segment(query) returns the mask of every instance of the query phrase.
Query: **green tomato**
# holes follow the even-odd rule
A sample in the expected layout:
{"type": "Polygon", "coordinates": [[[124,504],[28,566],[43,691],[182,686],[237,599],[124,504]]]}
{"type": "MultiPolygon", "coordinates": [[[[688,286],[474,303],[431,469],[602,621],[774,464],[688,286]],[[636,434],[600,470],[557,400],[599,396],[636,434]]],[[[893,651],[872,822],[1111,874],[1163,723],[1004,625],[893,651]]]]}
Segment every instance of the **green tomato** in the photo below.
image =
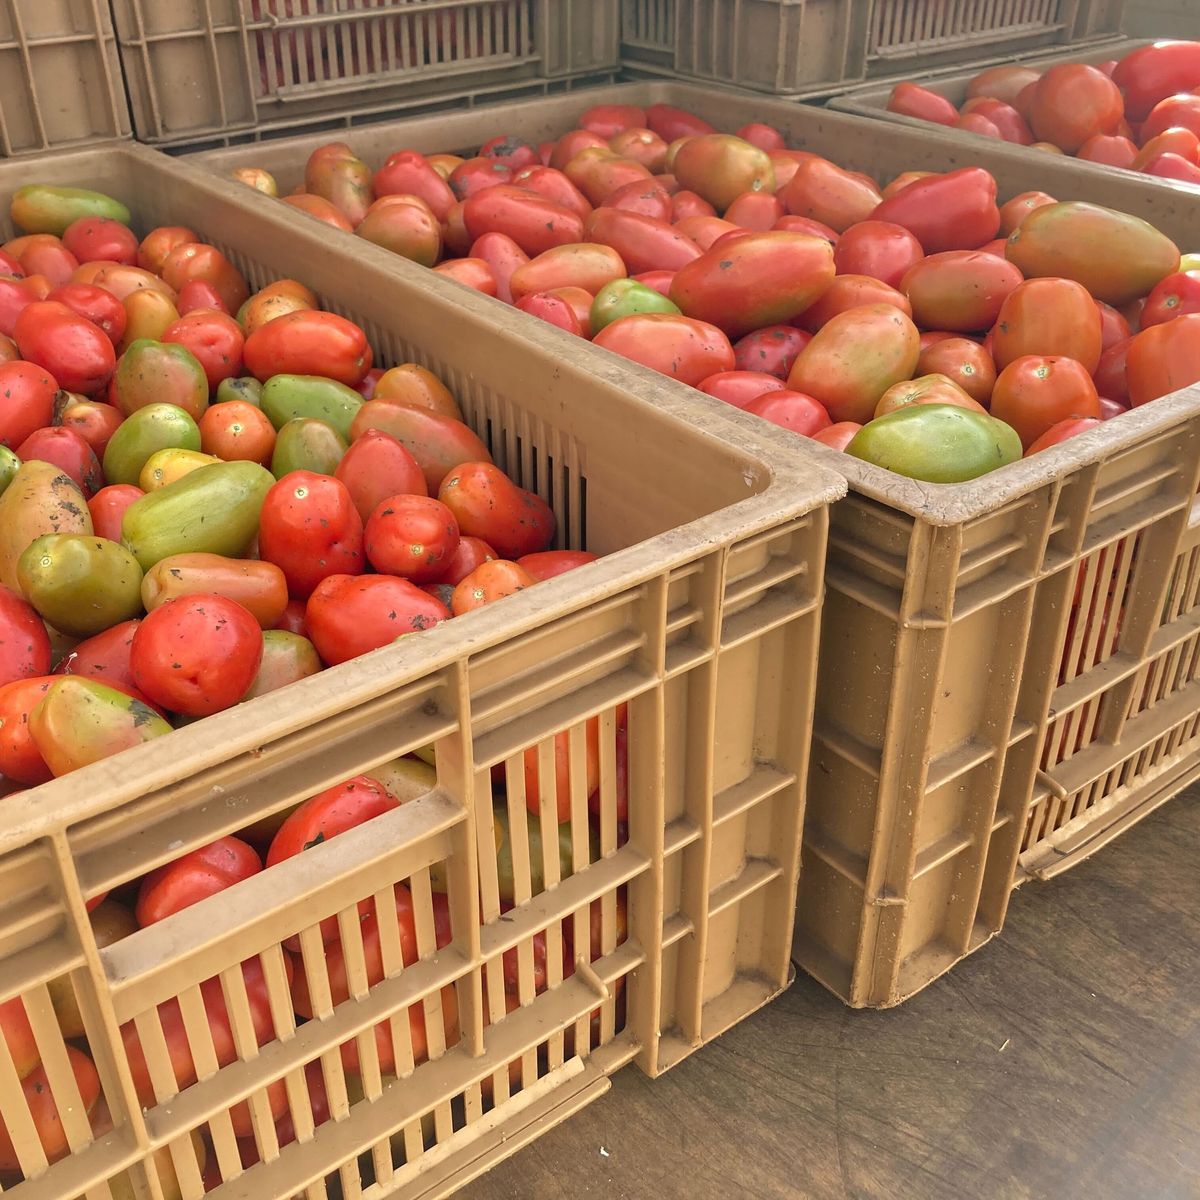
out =
{"type": "Polygon", "coordinates": [[[2,494],[14,477],[21,464],[20,459],[9,447],[0,445],[0,494],[2,494]]]}
{"type": "Polygon", "coordinates": [[[622,278],[610,282],[602,287],[596,295],[590,310],[590,319],[593,336],[605,327],[620,318],[636,314],[655,313],[665,313],[681,315],[681,310],[669,299],[650,287],[631,278],[622,278]]]}
{"type": "Polygon", "coordinates": [[[252,377],[239,377],[222,380],[218,386],[214,403],[221,403],[237,400],[241,400],[249,403],[256,407],[261,408],[262,384],[256,379],[252,377]]]}
{"type": "Polygon", "coordinates": [[[908,477],[932,483],[953,483],[971,480],[1022,458],[1023,449],[1017,433],[1008,425],[989,415],[949,405],[910,405],[872,420],[859,431],[845,448],[847,454],[908,477]]]}
{"type": "Polygon", "coordinates": [[[1200,270],[1200,253],[1192,252],[1182,255],[1178,269],[1181,272],[1200,270]]]}

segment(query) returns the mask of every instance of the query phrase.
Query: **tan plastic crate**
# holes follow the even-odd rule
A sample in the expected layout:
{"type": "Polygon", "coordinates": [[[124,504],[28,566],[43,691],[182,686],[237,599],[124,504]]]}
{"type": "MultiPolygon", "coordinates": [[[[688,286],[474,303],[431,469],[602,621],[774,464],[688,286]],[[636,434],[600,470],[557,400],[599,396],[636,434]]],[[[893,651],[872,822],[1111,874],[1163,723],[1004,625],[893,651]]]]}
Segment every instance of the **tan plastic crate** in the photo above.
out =
{"type": "Polygon", "coordinates": [[[15,0],[0,0],[0,158],[129,136],[130,120],[107,0],[39,0],[35,4],[15,0]]]}
{"type": "MultiPolygon", "coordinates": [[[[795,948],[799,963],[853,1006],[893,1004],[914,993],[1001,929],[1013,885],[1061,858],[1067,837],[1084,853],[1174,792],[1162,751],[1133,756],[1122,780],[1108,777],[1083,801],[1038,822],[1046,794],[1073,794],[1080,772],[1141,751],[1153,722],[1126,720],[1120,708],[1134,689],[1133,677],[1183,633],[1158,632],[1171,574],[1186,560],[1188,510],[1200,470],[1200,391],[1193,388],[973,484],[930,486],[913,483],[782,433],[710,401],[743,436],[772,437],[797,454],[814,455],[848,477],[851,495],[833,506],[814,748],[795,948]],[[1077,572],[1109,571],[1132,608],[1116,647],[1085,621],[1081,642],[1065,643],[1064,604],[1077,572]],[[1053,728],[1047,717],[1099,696],[1102,711],[1071,744],[1072,755],[1039,768],[1053,728]],[[1072,676],[1058,687],[1059,665],[1068,660],[1072,676]],[[1114,547],[1114,568],[1100,561],[1104,547],[1114,547]],[[1128,555],[1135,542],[1139,554],[1132,574],[1128,555]]],[[[1030,155],[1019,148],[853,118],[823,109],[678,83],[636,83],[582,93],[565,101],[537,101],[354,130],[346,139],[373,167],[394,149],[470,150],[501,130],[538,142],[560,136],[590,103],[671,103],[691,109],[725,130],[758,120],[778,126],[790,145],[827,155],[848,167],[886,179],[904,169],[944,170],[983,164],[997,176],[1002,199],[1033,188],[1067,199],[1089,199],[1142,216],[1188,247],[1200,233],[1200,205],[1191,190],[1150,186],[1131,172],[1091,176],[1070,160],[1030,155]]],[[[326,138],[315,136],[199,156],[194,160],[222,174],[241,164],[272,170],[285,190],[301,180],[307,155],[326,138]]],[[[637,389],[665,386],[651,373],[621,362],[637,389]]],[[[1188,738],[1172,751],[1200,769],[1200,741],[1188,738]]],[[[559,352],[581,362],[588,349],[563,334],[559,352]]],[[[531,337],[541,324],[531,317],[520,329],[531,337]]]]}
{"type": "Polygon", "coordinates": [[[921,72],[982,59],[1003,59],[1040,48],[1119,33],[1124,0],[997,0],[987,3],[868,0],[855,4],[838,0],[622,0],[622,59],[637,69],[684,78],[701,79],[778,95],[815,97],[837,91],[864,79],[904,70],[921,72]]]}
{"type": "Polygon", "coordinates": [[[473,96],[518,95],[564,88],[573,77],[615,72],[618,60],[618,0],[113,0],[112,5],[137,139],[156,145],[256,138],[301,127],[328,127],[414,107],[435,108],[473,96]]]}
{"type": "MultiPolygon", "coordinates": [[[[0,167],[0,211],[15,188],[32,180],[93,186],[126,200],[139,228],[186,222],[221,246],[255,283],[294,274],[366,329],[381,363],[418,359],[445,379],[504,469],[553,503],[563,544],[607,555],[589,567],[0,803],[0,1002],[21,995],[56,1097],[69,1109],[70,1156],[46,1169],[19,1099],[13,1062],[0,1037],[0,1119],[14,1134],[28,1180],[12,1193],[35,1200],[124,1198],[115,1177],[127,1170],[154,1195],[178,1195],[149,1163],[154,1150],[174,1161],[185,1200],[203,1194],[190,1134],[205,1131],[221,1196],[444,1195],[604,1091],[608,1073],[632,1059],[655,1075],[778,993],[788,982],[829,502],[845,485],[812,462],[773,468],[756,441],[734,448],[668,387],[631,397],[605,354],[563,361],[556,339],[512,335],[519,318],[415,270],[396,274],[381,254],[357,265],[317,228],[254,207],[242,189],[140,147],[119,147],[0,167]],[[92,937],[83,901],[350,776],[430,742],[436,746],[438,787],[424,797],[101,950],[92,937]],[[578,752],[590,716],[600,716],[600,813],[589,834],[585,780],[573,777],[566,849],[540,853],[524,834],[513,838],[515,907],[501,915],[493,825],[492,765],[508,763],[517,781],[525,748],[537,747],[545,792],[554,796],[553,734],[566,730],[578,752]],[[116,1132],[93,1140],[76,1095],[46,985],[65,976],[78,999],[116,1132]],[[383,921],[387,979],[368,987],[355,911],[363,898],[383,905],[402,880],[413,892],[420,962],[400,971],[395,927],[383,921]],[[175,1095],[155,1006],[178,998],[201,1081],[175,1095]],[[219,1069],[197,985],[219,977],[232,1020],[237,1056],[219,1069]],[[238,964],[257,955],[264,965],[276,1036],[257,1047],[238,964]],[[336,913],[347,951],[352,999],[331,1003],[317,923],[336,913]],[[295,1026],[280,944],[297,934],[318,1019],[295,1026]],[[629,702],[630,829],[623,843],[616,818],[616,705],[629,702]],[[157,1103],[141,1112],[118,1028],[132,1019],[148,1051],[157,1103]],[[599,905],[602,958],[563,979],[562,927],[585,939],[593,903],[599,905]],[[426,1012],[430,1061],[406,1071],[406,1011],[419,1002],[426,1012]],[[278,1151],[266,1088],[284,1086],[300,1141],[278,1151]],[[313,1140],[304,1069],[323,1073],[334,1117],[313,1140]],[[262,1164],[243,1172],[230,1108],[245,1099],[262,1164]],[[402,1079],[383,1075],[369,1031],[391,1017],[402,1079]],[[431,883],[445,886],[454,941],[436,951],[431,883]],[[437,1020],[439,988],[456,994],[462,1036],[446,1038],[437,1020]],[[515,950],[520,1006],[505,1016],[500,957],[515,950]],[[336,1047],[357,1037],[362,1081],[347,1084],[336,1047]],[[535,995],[534,938],[546,936],[548,989],[535,995]],[[628,889],[629,939],[617,944],[618,889],[628,889]],[[518,1062],[526,1087],[510,1093],[508,1063],[518,1062]]],[[[544,846],[555,842],[553,803],[541,815],[544,846]]],[[[516,781],[507,800],[514,822],[525,809],[516,781]]]]}

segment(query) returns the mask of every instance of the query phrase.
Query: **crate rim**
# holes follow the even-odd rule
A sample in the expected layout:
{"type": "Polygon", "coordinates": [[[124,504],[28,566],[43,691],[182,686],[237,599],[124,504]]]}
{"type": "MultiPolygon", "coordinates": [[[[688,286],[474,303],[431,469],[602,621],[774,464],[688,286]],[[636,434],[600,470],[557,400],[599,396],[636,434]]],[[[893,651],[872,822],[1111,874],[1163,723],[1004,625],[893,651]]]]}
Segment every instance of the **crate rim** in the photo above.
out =
{"type": "MultiPolygon", "coordinates": [[[[1028,459],[1023,459],[966,483],[936,484],[908,479],[753,418],[694,389],[605,351],[529,315],[521,313],[513,331],[523,339],[546,343],[561,357],[570,348],[572,358],[615,382],[625,377],[636,380],[635,393],[651,393],[660,405],[668,397],[706,410],[719,425],[738,429],[738,438],[767,439],[791,455],[798,455],[842,475],[854,490],[936,526],[954,525],[988,514],[1061,477],[1069,466],[1088,466],[1152,434],[1160,433],[1200,413],[1200,386],[1183,389],[1028,459]]],[[[688,100],[712,95],[710,89],[689,81],[638,81],[578,90],[570,95],[581,111],[601,96],[605,102],[674,102],[686,107],[688,100]]],[[[400,274],[426,280],[433,272],[336,229],[331,235],[355,246],[357,255],[400,274]]],[[[481,313],[511,307],[452,281],[437,280],[454,288],[462,306],[481,313]]],[[[865,119],[828,108],[790,105],[836,127],[862,127],[865,119]]],[[[203,150],[182,160],[192,169],[248,151],[241,147],[234,150],[203,150]]],[[[1001,145],[987,149],[998,161],[995,166],[1029,161],[1024,148],[1001,145]]],[[[463,112],[404,120],[405,126],[423,120],[476,119],[489,113],[489,106],[477,106],[463,112]]],[[[503,114],[516,119],[546,102],[542,97],[503,105],[503,114]]],[[[961,147],[968,134],[942,139],[936,131],[918,128],[921,140],[961,147]]],[[[724,90],[748,102],[763,104],[762,95],[724,90]]],[[[1164,180],[1169,189],[1191,199],[1195,190],[1164,180]]],[[[300,139],[281,139],[270,142],[274,151],[300,139]]],[[[226,191],[245,186],[217,176],[226,191]]],[[[259,201],[283,208],[281,201],[260,196],[259,201]]]]}

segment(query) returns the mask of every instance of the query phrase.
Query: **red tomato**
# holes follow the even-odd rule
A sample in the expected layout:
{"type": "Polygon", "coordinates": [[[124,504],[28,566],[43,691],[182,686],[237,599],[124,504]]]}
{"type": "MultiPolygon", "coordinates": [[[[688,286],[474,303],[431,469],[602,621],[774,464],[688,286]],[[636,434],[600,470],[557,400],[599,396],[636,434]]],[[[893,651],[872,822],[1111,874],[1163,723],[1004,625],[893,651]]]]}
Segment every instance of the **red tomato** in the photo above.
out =
{"type": "Polygon", "coordinates": [[[963,250],[934,254],[918,262],[905,275],[899,286],[911,302],[913,319],[919,326],[959,332],[985,331],[995,323],[1007,298],[1024,281],[1021,271],[1005,259],[977,251],[963,250]]]}
{"type": "Polygon", "coordinates": [[[742,228],[760,231],[772,230],[785,213],[782,201],[775,195],[762,192],[748,192],[737,196],[725,212],[724,219],[742,228]]]}
{"type": "Polygon", "coordinates": [[[556,142],[548,165],[561,171],[574,157],[585,149],[593,148],[608,149],[607,138],[589,130],[577,129],[569,132],[556,142]]]}
{"type": "Polygon", "coordinates": [[[84,216],[69,224],[62,236],[63,245],[81,262],[101,261],[116,262],[128,265],[137,265],[139,245],[136,237],[127,226],[110,218],[95,216],[84,216]]]}
{"type": "Polygon", "coordinates": [[[492,463],[468,462],[453,469],[443,480],[437,498],[450,509],[456,519],[461,535],[481,538],[504,559],[511,560],[545,549],[554,538],[555,517],[547,504],[535,493],[522,489],[492,463]]]}
{"type": "Polygon", "coordinates": [[[953,337],[943,337],[937,341],[923,346],[914,375],[918,377],[934,374],[945,376],[981,405],[987,405],[997,377],[996,367],[988,351],[978,343],[970,339],[953,337]]]}
{"type": "Polygon", "coordinates": [[[263,652],[261,629],[253,615],[239,604],[220,595],[199,593],[170,600],[146,615],[135,632],[130,654],[131,673],[136,687],[152,701],[169,710],[191,716],[207,716],[240,702],[257,675],[263,652]]]}
{"type": "Polygon", "coordinates": [[[135,619],[118,624],[77,644],[55,667],[54,675],[72,675],[93,679],[119,690],[136,689],[130,661],[133,638],[141,621],[135,619]]]}
{"type": "Polygon", "coordinates": [[[0,774],[20,784],[36,785],[52,779],[52,773],[35,744],[29,729],[28,716],[56,680],[56,676],[31,676],[0,686],[0,774]]]}
{"type": "Polygon", "coordinates": [[[801,163],[781,195],[790,214],[819,221],[841,234],[857,223],[868,219],[880,204],[881,196],[875,184],[820,157],[814,157],[801,163]]]}
{"type": "Polygon", "coordinates": [[[0,334],[11,336],[14,331],[17,318],[24,309],[40,298],[29,281],[25,279],[0,277],[0,334]]]}
{"type": "Polygon", "coordinates": [[[606,326],[594,339],[594,344],[683,382],[695,385],[713,373],[734,369],[734,351],[726,335],[713,325],[686,317],[669,314],[640,314],[622,318],[606,326]]]}
{"type": "Polygon", "coordinates": [[[403,636],[431,628],[451,616],[446,607],[409,581],[388,576],[358,576],[339,574],[325,577],[312,592],[305,611],[308,633],[323,661],[335,665],[391,643],[403,636]]]}
{"type": "Polygon", "coordinates": [[[1168,152],[1156,154],[1146,161],[1142,169],[1144,173],[1159,178],[1172,179],[1191,184],[1200,184],[1200,167],[1188,161],[1178,154],[1168,152]]]}
{"type": "Polygon", "coordinates": [[[753,400],[764,393],[778,391],[780,381],[776,376],[762,372],[733,370],[715,373],[696,385],[699,390],[738,408],[744,408],[753,400]]]}
{"type": "Polygon", "coordinates": [[[886,111],[952,127],[957,123],[958,113],[954,105],[947,98],[911,82],[901,82],[894,87],[886,105],[886,111]]]}
{"type": "Polygon", "coordinates": [[[372,191],[377,198],[392,195],[413,195],[424,201],[440,222],[444,220],[456,201],[455,193],[446,181],[428,162],[424,155],[412,150],[403,150],[389,156],[372,178],[372,191]]]}
{"type": "Polygon", "coordinates": [[[1133,162],[1134,169],[1142,169],[1149,160],[1160,153],[1170,153],[1180,156],[1193,165],[1200,161],[1200,140],[1195,132],[1188,128],[1174,127],[1146,140],[1133,162]]]}
{"type": "Polygon", "coordinates": [[[1140,324],[1143,329],[1166,322],[1184,314],[1200,312],[1200,271],[1180,271],[1164,277],[1151,291],[1141,314],[1140,324]]]}
{"type": "Polygon", "coordinates": [[[1131,332],[1128,322],[1122,313],[1113,307],[1101,301],[1096,301],[1101,320],[1102,351],[1131,336],[1131,332]]]}
{"type": "Polygon", "coordinates": [[[306,602],[302,600],[289,600],[280,619],[276,624],[274,628],[292,632],[307,637],[307,627],[305,617],[306,602]]]}
{"type": "Polygon", "coordinates": [[[0,687],[21,679],[47,675],[50,671],[51,647],[46,628],[35,610],[19,594],[0,585],[0,687]]]}
{"type": "Polygon", "coordinates": [[[136,265],[144,270],[159,273],[169,253],[178,246],[198,242],[198,235],[188,227],[177,226],[175,227],[165,226],[153,229],[142,241],[139,246],[136,265]]]}
{"type": "Polygon", "coordinates": [[[527,255],[534,256],[554,246],[583,241],[583,222],[578,213],[526,189],[507,185],[497,185],[468,197],[463,210],[464,223],[470,235],[477,239],[486,233],[495,232],[507,234],[527,255]]]}
{"type": "Polygon", "coordinates": [[[145,494],[141,489],[133,485],[110,485],[99,490],[87,501],[96,535],[115,541],[121,541],[121,527],[125,510],[135,501],[145,494]]]}
{"type": "Polygon", "coordinates": [[[325,376],[352,387],[360,382],[372,365],[371,349],[362,330],[355,324],[337,314],[319,311],[296,311],[280,316],[257,329],[245,341],[244,352],[245,365],[250,374],[263,381],[281,373],[325,376]]]}
{"type": "Polygon", "coordinates": [[[1003,140],[1000,130],[991,120],[976,112],[965,112],[959,116],[955,126],[962,130],[997,140],[1003,140]]]}
{"type": "Polygon", "coordinates": [[[1077,153],[1077,157],[1083,160],[1126,169],[1132,167],[1137,157],[1137,146],[1128,138],[1123,136],[1097,134],[1090,137],[1082,144],[1077,153]]]}
{"type": "Polygon", "coordinates": [[[262,870],[262,863],[256,851],[248,844],[235,837],[225,836],[150,872],[141,880],[134,912],[140,925],[146,927],[256,874],[262,870]]]}
{"type": "MultiPolygon", "coordinates": [[[[21,1081],[23,1099],[45,1158],[51,1164],[69,1155],[72,1149],[59,1109],[59,1103],[44,1065],[40,1063],[21,1081]]],[[[65,1051],[82,1104],[84,1114],[90,1114],[100,1100],[101,1084],[97,1070],[89,1057],[74,1046],[66,1045],[65,1051]]],[[[21,1173],[21,1163],[6,1124],[0,1121],[0,1171],[21,1173]]]]}
{"type": "Polygon", "coordinates": [[[394,495],[380,502],[365,525],[364,546],[367,559],[378,572],[407,578],[418,584],[441,578],[445,566],[457,547],[460,535],[455,515],[440,501],[421,495],[394,495]]]}
{"type": "Polygon", "coordinates": [[[23,358],[50,371],[64,390],[90,395],[97,393],[107,385],[117,364],[113,344],[100,328],[57,301],[36,301],[22,309],[15,322],[13,335],[23,358]]]}
{"type": "Polygon", "coordinates": [[[541,162],[537,147],[516,135],[505,134],[495,136],[484,143],[479,152],[480,157],[491,158],[506,165],[515,171],[541,162]]]}
{"type": "Polygon", "coordinates": [[[27,1016],[23,1001],[19,996],[0,1003],[0,1030],[8,1047],[18,1079],[23,1079],[30,1075],[40,1063],[40,1052],[27,1016]]]}
{"type": "Polygon", "coordinates": [[[914,234],[927,254],[959,249],[973,249],[993,239],[1000,228],[1000,216],[996,201],[996,181],[990,173],[980,167],[967,167],[947,173],[919,178],[880,203],[870,216],[873,220],[891,222],[902,226],[914,234]]]}
{"type": "Polygon", "coordinates": [[[531,191],[576,213],[585,219],[592,210],[592,204],[562,171],[546,166],[538,165],[523,169],[513,178],[513,184],[531,191]]]}
{"type": "MultiPolygon", "coordinates": [[[[1171,128],[1181,128],[1188,129],[1200,136],[1200,95],[1190,94],[1176,94],[1161,100],[1150,113],[1141,129],[1142,144],[1171,128]]],[[[29,272],[29,265],[23,261],[23,264],[29,272]]]]}
{"type": "Polygon", "coordinates": [[[464,201],[484,190],[510,182],[514,173],[509,165],[493,158],[478,156],[466,160],[455,167],[447,179],[447,183],[453,194],[459,201],[464,201]]]}
{"type": "Polygon", "coordinates": [[[841,236],[834,249],[834,263],[838,273],[871,276],[894,288],[899,287],[905,272],[924,257],[924,252],[915,236],[902,226],[882,221],[868,220],[854,225],[841,236]]]}
{"type": "Polygon", "coordinates": [[[95,494],[105,482],[98,458],[86,440],[74,429],[62,427],[37,429],[16,448],[16,454],[23,461],[37,460],[53,464],[70,477],[87,498],[95,494]]]}
{"type": "Polygon", "coordinates": [[[171,324],[159,339],[164,342],[179,344],[189,350],[203,368],[211,391],[215,391],[221,381],[242,375],[245,338],[236,320],[222,312],[198,310],[189,313],[171,324]]]}
{"type": "Polygon", "coordinates": [[[660,103],[646,107],[644,124],[669,143],[679,138],[697,136],[715,132],[712,126],[701,118],[685,110],[660,103]]]}
{"type": "Polygon", "coordinates": [[[643,128],[646,124],[646,113],[642,108],[632,105],[609,104],[591,107],[583,113],[579,121],[580,128],[607,139],[615,136],[625,130],[643,128]]]}
{"type": "Polygon", "coordinates": [[[539,582],[547,580],[598,560],[598,555],[583,551],[559,550],[549,550],[526,555],[517,560],[517,565],[521,567],[539,582]]]}
{"type": "Polygon", "coordinates": [[[76,258],[63,244],[59,238],[46,234],[36,234],[18,238],[6,243],[6,252],[17,257],[26,278],[43,277],[53,286],[60,286],[70,281],[80,264],[76,258]]]}
{"type": "Polygon", "coordinates": [[[1129,405],[1120,401],[1106,398],[1102,396],[1100,402],[1102,420],[1109,420],[1122,415],[1130,411],[1129,405]]]}
{"type": "Polygon", "coordinates": [[[290,595],[298,599],[307,598],[326,577],[359,574],[364,570],[363,523],[350,492],[340,479],[307,471],[293,471],[284,476],[269,489],[261,511],[259,530],[259,553],[261,558],[280,567],[286,576],[290,595]]]}
{"type": "Polygon", "coordinates": [[[511,278],[519,268],[532,260],[508,234],[494,232],[485,234],[475,240],[471,247],[471,255],[481,259],[489,265],[496,282],[496,295],[507,303],[512,303],[511,278]]]}
{"type": "Polygon", "coordinates": [[[783,135],[774,127],[759,123],[750,123],[738,130],[735,135],[765,151],[785,149],[785,143],[783,135]]]}
{"type": "MultiPolygon", "coordinates": [[[[569,731],[562,731],[554,735],[554,781],[547,784],[547,792],[553,789],[557,821],[561,824],[569,820],[571,804],[570,784],[571,742],[569,731]]],[[[599,787],[599,717],[591,717],[584,724],[584,761],[582,773],[586,795],[591,796],[599,787]]],[[[527,748],[523,755],[526,808],[535,815],[541,812],[542,800],[538,747],[527,748]]]]}
{"type": "Polygon", "coordinates": [[[1070,417],[1054,424],[1025,450],[1025,458],[1097,426],[1101,423],[1100,419],[1070,417]]]}
{"type": "Polygon", "coordinates": [[[212,405],[202,414],[198,423],[201,437],[201,450],[225,461],[252,461],[269,466],[276,441],[276,431],[264,413],[248,401],[234,400],[212,405]]]}
{"type": "Polygon", "coordinates": [[[1176,93],[1188,91],[1200,85],[1200,43],[1192,41],[1174,41],[1162,40],[1139,48],[1121,59],[1113,71],[1113,78],[1124,94],[1126,115],[1130,121],[1143,121],[1158,102],[1176,93]]]}
{"type": "Polygon", "coordinates": [[[1135,407],[1200,381],[1200,314],[1189,313],[1140,332],[1132,339],[1127,352],[1127,373],[1128,391],[1131,404],[1135,407]]]}
{"type": "Polygon", "coordinates": [[[786,379],[797,356],[813,337],[810,333],[790,325],[771,325],[747,334],[734,344],[735,360],[735,370],[742,372],[763,372],[781,381],[786,379]]]}
{"type": "Polygon", "coordinates": [[[792,432],[808,437],[831,427],[832,422],[826,409],[811,396],[787,389],[780,389],[761,394],[743,406],[744,410],[792,432]]]}
{"type": "Polygon", "coordinates": [[[1000,207],[1001,224],[1000,231],[1005,238],[1015,230],[1029,214],[1039,208],[1057,203],[1054,197],[1039,191],[1026,191],[1015,196],[1000,207]]]}
{"type": "Polygon", "coordinates": [[[786,232],[803,233],[822,238],[835,247],[839,244],[840,235],[823,223],[803,217],[794,215],[785,215],[776,222],[774,229],[786,232]]]}
{"type": "Polygon", "coordinates": [[[56,380],[46,369],[32,362],[15,361],[0,363],[0,437],[0,445],[14,449],[35,431],[51,424],[59,386],[56,380]]]}
{"type": "Polygon", "coordinates": [[[711,204],[696,193],[686,189],[675,191],[671,196],[671,211],[669,219],[673,224],[692,216],[716,216],[716,210],[711,204]]]}
{"type": "Polygon", "coordinates": [[[467,257],[450,260],[439,264],[432,269],[437,273],[489,296],[495,297],[498,293],[496,278],[489,264],[481,258],[467,257]]]}
{"type": "Polygon", "coordinates": [[[636,180],[624,185],[606,197],[604,207],[637,213],[669,223],[673,217],[673,205],[672,198],[656,178],[649,180],[636,180]]]}
{"type": "Polygon", "coordinates": [[[382,500],[395,495],[427,496],[428,490],[424,474],[410,452],[395,438],[377,429],[369,429],[355,439],[335,469],[335,477],[344,484],[364,524],[382,500]]]}
{"type": "Polygon", "coordinates": [[[1133,340],[1131,336],[1108,347],[1102,354],[1098,365],[1093,375],[1097,390],[1101,397],[1127,406],[1129,402],[1129,392],[1127,378],[1127,357],[1129,346],[1133,340]]]}
{"type": "Polygon", "coordinates": [[[839,451],[844,451],[846,446],[863,427],[860,423],[849,421],[841,421],[819,430],[811,435],[812,439],[839,451]]]}
{"type": "Polygon", "coordinates": [[[872,304],[885,304],[893,306],[908,316],[912,316],[911,304],[903,292],[869,276],[849,275],[837,275],[815,303],[796,318],[795,323],[810,333],[816,333],[835,317],[852,309],[872,304]]]}
{"type": "Polygon", "coordinates": [[[223,313],[227,312],[224,301],[216,288],[206,281],[196,279],[187,281],[180,290],[176,303],[176,308],[181,317],[200,309],[209,309],[223,313]]]}
{"type": "Polygon", "coordinates": [[[451,592],[454,586],[484,562],[498,559],[496,551],[488,543],[477,537],[460,536],[454,551],[444,560],[438,584],[450,586],[451,592]]]}
{"type": "Polygon", "coordinates": [[[1072,155],[1091,137],[1098,134],[1110,135],[1116,133],[1124,111],[1121,94],[1115,83],[1096,68],[1080,63],[1057,64],[1045,70],[1035,86],[1030,125],[1037,140],[1051,143],[1072,155]]]}
{"type": "Polygon", "coordinates": [[[1087,289],[1074,281],[1057,278],[1039,278],[1025,281],[1011,291],[1002,304],[995,328],[993,358],[1001,370],[1018,358],[1031,355],[1066,357],[1080,362],[1088,372],[1095,369],[1099,361],[1102,345],[1102,326],[1099,311],[1087,289]]]}
{"type": "Polygon", "coordinates": [[[53,289],[47,299],[62,303],[78,315],[100,328],[115,346],[120,342],[127,324],[127,315],[123,304],[110,291],[91,285],[76,283],[69,283],[53,289]]]}
{"type": "Polygon", "coordinates": [[[615,250],[631,275],[654,270],[677,271],[700,256],[700,247],[681,231],[654,217],[635,212],[603,207],[595,211],[586,221],[585,234],[587,241],[601,243],[615,250]]]}
{"type": "Polygon", "coordinates": [[[1027,355],[1013,361],[1000,373],[991,396],[991,414],[1013,427],[1027,450],[1053,426],[1070,417],[1100,419],[1099,397],[1090,375],[1082,365],[1073,359],[1027,355]]]}
{"type": "Polygon", "coordinates": [[[514,305],[519,310],[542,320],[576,336],[584,337],[584,330],[573,307],[561,298],[543,292],[525,296],[514,305]]]}
{"type": "Polygon", "coordinates": [[[972,113],[988,120],[997,131],[1002,139],[1011,143],[1028,146],[1035,140],[1024,118],[1011,104],[991,97],[975,100],[972,113]]]}
{"type": "MultiPolygon", "coordinates": [[[[288,815],[273,838],[264,863],[269,867],[323,843],[384,813],[398,807],[399,801],[380,783],[370,776],[359,775],[339,783],[306,800],[288,815]]],[[[336,931],[336,917],[332,925],[336,931]]]]}
{"type": "Polygon", "coordinates": [[[175,247],[168,253],[161,266],[162,280],[177,292],[190,280],[202,280],[212,285],[221,297],[227,312],[236,312],[249,296],[249,289],[241,273],[216,247],[203,243],[186,243],[175,247]]]}
{"type": "Polygon", "coordinates": [[[451,599],[451,608],[455,616],[463,615],[532,586],[539,581],[515,562],[497,559],[482,563],[455,586],[451,599]]]}

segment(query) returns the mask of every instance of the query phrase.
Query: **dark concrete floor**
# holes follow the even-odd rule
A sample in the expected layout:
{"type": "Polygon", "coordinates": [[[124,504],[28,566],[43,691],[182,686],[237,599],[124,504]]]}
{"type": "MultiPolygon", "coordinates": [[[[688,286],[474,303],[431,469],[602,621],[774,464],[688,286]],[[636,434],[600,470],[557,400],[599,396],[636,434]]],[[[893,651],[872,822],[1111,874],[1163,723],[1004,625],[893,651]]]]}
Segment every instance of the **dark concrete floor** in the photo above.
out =
{"type": "Polygon", "coordinates": [[[1046,884],[1027,884],[1014,898],[1003,934],[920,995],[890,1012],[851,1012],[803,975],[786,995],[655,1082],[630,1066],[614,1077],[610,1093],[458,1194],[468,1200],[557,1200],[591,1195],[611,1200],[737,1200],[744,1198],[843,1200],[1196,1200],[1200,1188],[1200,790],[1165,806],[1085,864],[1046,884]]]}

